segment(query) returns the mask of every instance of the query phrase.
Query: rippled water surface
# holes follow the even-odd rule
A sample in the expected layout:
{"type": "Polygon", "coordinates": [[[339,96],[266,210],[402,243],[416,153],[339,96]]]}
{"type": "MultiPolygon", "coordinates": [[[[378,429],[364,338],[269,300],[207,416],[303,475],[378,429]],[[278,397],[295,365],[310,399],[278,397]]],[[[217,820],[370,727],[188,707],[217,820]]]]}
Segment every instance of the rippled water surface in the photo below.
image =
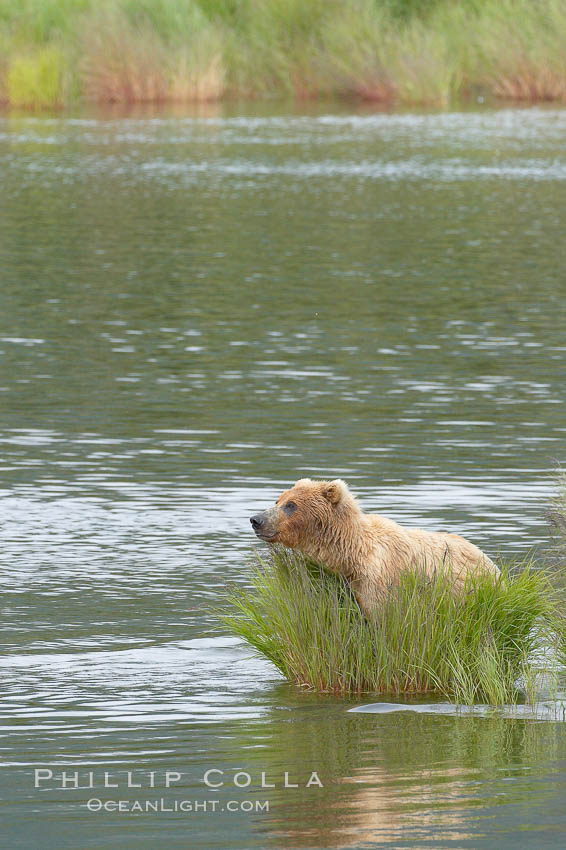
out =
{"type": "Polygon", "coordinates": [[[516,556],[548,546],[545,514],[555,460],[565,460],[566,310],[566,112],[541,109],[449,114],[349,114],[261,115],[256,108],[234,114],[49,117],[3,117],[0,122],[1,199],[0,379],[2,666],[0,754],[5,846],[12,848],[490,847],[563,847],[566,843],[566,726],[522,717],[346,712],[359,703],[299,693],[216,624],[209,608],[230,582],[244,582],[253,541],[247,518],[300,476],[343,476],[367,508],[412,525],[460,530],[493,555],[516,556]],[[163,800],[160,812],[88,811],[88,799],[107,801],[163,800]],[[211,768],[224,784],[208,789],[202,777],[211,768]],[[53,775],[34,788],[34,768],[53,771],[53,775]],[[324,787],[305,785],[314,770],[324,787]],[[246,804],[269,803],[269,809],[246,811],[246,804]],[[173,810],[182,799],[192,803],[192,811],[173,810]]]}

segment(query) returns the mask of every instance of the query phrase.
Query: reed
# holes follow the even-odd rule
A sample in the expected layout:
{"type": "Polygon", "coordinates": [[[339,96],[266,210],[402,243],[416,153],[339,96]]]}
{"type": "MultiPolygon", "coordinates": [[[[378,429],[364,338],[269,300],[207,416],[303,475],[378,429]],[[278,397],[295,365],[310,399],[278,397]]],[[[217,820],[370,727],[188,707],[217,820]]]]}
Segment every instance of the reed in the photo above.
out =
{"type": "Polygon", "coordinates": [[[512,570],[505,566],[500,580],[486,574],[470,578],[463,593],[455,595],[447,572],[439,571],[433,579],[427,579],[422,570],[408,570],[379,606],[371,623],[362,614],[345,581],[287,550],[275,549],[265,558],[260,558],[252,570],[250,588],[232,588],[219,615],[224,625],[273,663],[290,682],[318,691],[342,695],[368,693],[397,695],[436,694],[463,704],[482,702],[497,705],[524,700],[526,694],[532,697],[538,678],[549,671],[559,648],[559,599],[548,574],[527,561],[512,570]]]}

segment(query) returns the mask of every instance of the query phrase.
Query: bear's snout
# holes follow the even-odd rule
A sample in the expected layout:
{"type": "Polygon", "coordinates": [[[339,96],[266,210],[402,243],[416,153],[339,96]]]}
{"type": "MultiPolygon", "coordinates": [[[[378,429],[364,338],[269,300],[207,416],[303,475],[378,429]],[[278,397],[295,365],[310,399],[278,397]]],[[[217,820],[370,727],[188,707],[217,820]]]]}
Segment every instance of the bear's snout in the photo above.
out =
{"type": "Polygon", "coordinates": [[[250,522],[255,532],[260,531],[265,521],[265,516],[261,514],[256,515],[251,517],[250,522]]]}
{"type": "Polygon", "coordinates": [[[277,520],[275,515],[276,509],[266,510],[251,517],[250,522],[257,536],[261,539],[270,542],[275,538],[277,531],[277,520]]]}

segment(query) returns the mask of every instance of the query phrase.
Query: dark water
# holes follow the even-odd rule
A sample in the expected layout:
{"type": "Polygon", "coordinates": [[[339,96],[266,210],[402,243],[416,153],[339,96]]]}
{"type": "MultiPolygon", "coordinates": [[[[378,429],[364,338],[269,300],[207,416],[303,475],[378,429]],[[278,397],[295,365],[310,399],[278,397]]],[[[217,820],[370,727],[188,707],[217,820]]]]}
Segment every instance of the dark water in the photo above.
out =
{"type": "Polygon", "coordinates": [[[300,476],[343,476],[368,508],[410,524],[464,532],[492,555],[518,556],[549,543],[544,513],[553,485],[554,461],[566,459],[564,402],[566,375],[566,111],[540,110],[428,115],[257,115],[251,109],[235,115],[100,117],[4,117],[0,124],[0,353],[2,671],[0,739],[3,847],[20,848],[553,847],[566,845],[566,726],[558,723],[496,717],[346,713],[351,703],[298,692],[217,626],[207,608],[230,582],[245,581],[252,539],[247,518],[300,476]],[[135,801],[191,802],[193,811],[88,811],[89,799],[135,801]],[[222,788],[208,788],[202,778],[208,769],[224,771],[222,788]],[[34,767],[54,772],[34,788],[34,767]],[[314,770],[323,784],[304,787],[314,770]]]}

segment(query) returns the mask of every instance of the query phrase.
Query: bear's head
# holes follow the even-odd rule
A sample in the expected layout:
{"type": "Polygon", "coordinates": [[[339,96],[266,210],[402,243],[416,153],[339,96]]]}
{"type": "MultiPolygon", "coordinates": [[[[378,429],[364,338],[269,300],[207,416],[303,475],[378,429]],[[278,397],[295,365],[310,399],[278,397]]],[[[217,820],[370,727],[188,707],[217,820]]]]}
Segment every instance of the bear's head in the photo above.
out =
{"type": "Polygon", "coordinates": [[[301,479],[290,489],[284,492],[277,500],[275,506],[251,517],[250,521],[257,536],[264,541],[271,543],[279,543],[289,548],[301,549],[307,551],[318,541],[327,536],[328,531],[335,531],[343,519],[353,511],[360,511],[346,484],[339,479],[331,481],[313,481],[309,479],[301,479]]]}

